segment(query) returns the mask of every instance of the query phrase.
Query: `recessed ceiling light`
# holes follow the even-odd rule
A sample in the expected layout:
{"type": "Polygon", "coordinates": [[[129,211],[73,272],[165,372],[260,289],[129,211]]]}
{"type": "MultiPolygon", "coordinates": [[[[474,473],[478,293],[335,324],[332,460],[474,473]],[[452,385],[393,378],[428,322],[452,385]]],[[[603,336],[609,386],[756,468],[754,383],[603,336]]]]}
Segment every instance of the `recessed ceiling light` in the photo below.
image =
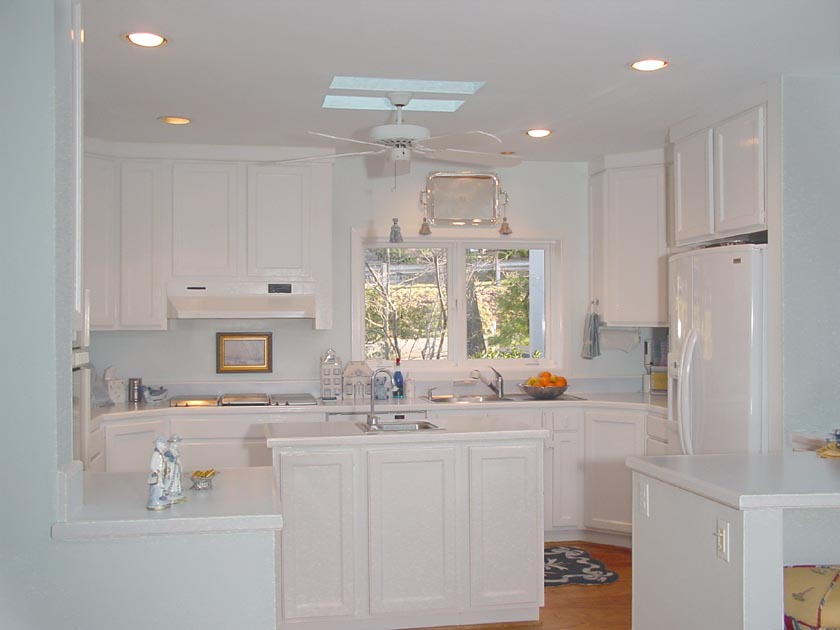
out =
{"type": "Polygon", "coordinates": [[[185,125],[190,123],[191,121],[189,118],[173,116],[162,116],[157,119],[164,123],[174,125],[185,125]]]}
{"type": "MultiPolygon", "coordinates": [[[[321,108],[368,110],[380,111],[395,110],[395,106],[385,97],[337,95],[326,95],[321,108]]],[[[413,98],[402,110],[407,111],[454,112],[463,104],[464,100],[420,99],[413,98]]]]}
{"type": "Polygon", "coordinates": [[[549,136],[553,131],[546,129],[531,129],[525,132],[527,135],[533,138],[543,138],[549,136]]]}
{"type": "Polygon", "coordinates": [[[416,93],[463,94],[469,95],[473,94],[484,85],[484,81],[449,81],[381,78],[362,77],[334,76],[329,89],[362,90],[385,92],[402,91],[416,93]]]}
{"type": "Polygon", "coordinates": [[[500,154],[505,155],[513,155],[516,153],[513,151],[501,151],[500,154]]]}
{"type": "Polygon", "coordinates": [[[666,60],[652,58],[637,61],[630,64],[630,67],[635,70],[645,72],[650,72],[660,70],[666,68],[669,64],[666,60]]]}
{"type": "Polygon", "coordinates": [[[167,42],[166,38],[158,34],[150,33],[130,33],[123,36],[126,40],[135,45],[143,47],[158,47],[163,45],[167,42]]]}

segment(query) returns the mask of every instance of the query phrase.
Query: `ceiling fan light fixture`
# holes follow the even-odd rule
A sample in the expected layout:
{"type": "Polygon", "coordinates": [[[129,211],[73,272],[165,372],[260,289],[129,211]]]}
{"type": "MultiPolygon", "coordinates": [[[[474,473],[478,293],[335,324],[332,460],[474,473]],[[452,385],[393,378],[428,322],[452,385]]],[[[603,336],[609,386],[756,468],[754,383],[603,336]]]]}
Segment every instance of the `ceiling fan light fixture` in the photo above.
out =
{"type": "Polygon", "coordinates": [[[191,123],[191,119],[185,117],[171,116],[161,116],[157,119],[165,124],[176,125],[185,125],[191,123]]]}
{"type": "Polygon", "coordinates": [[[529,137],[534,138],[543,138],[548,136],[552,134],[552,130],[547,129],[534,128],[536,129],[530,129],[525,132],[529,137]]]}
{"type": "Polygon", "coordinates": [[[652,72],[664,69],[669,66],[669,62],[665,60],[656,58],[652,58],[635,61],[630,64],[630,68],[642,72],[652,72]]]}
{"type": "Polygon", "coordinates": [[[167,43],[167,39],[163,36],[156,33],[138,32],[136,33],[128,33],[123,36],[125,40],[134,45],[147,48],[159,47],[167,43]]]}

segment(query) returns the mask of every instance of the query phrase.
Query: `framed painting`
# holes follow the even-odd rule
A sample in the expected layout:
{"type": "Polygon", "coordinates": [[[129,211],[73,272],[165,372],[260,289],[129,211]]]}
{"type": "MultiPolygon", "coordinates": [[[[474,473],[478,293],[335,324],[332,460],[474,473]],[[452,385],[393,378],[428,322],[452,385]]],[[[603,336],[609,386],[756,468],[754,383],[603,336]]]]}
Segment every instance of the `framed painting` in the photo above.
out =
{"type": "Polygon", "coordinates": [[[221,332],[216,334],[216,373],[227,373],[272,372],[272,333],[229,333],[221,332]]]}

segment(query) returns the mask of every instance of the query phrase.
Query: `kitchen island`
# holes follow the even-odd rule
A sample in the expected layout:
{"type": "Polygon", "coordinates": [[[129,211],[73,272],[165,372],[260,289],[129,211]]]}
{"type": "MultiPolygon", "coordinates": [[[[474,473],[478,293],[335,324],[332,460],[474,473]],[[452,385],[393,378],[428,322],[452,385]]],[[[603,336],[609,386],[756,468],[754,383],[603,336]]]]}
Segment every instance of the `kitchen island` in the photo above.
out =
{"type": "Polygon", "coordinates": [[[500,417],[477,422],[463,417],[437,422],[442,430],[379,434],[366,433],[354,422],[267,424],[266,428],[283,515],[283,532],[278,534],[277,627],[384,629],[537,620],[543,600],[543,444],[549,432],[500,417]]]}
{"type": "Polygon", "coordinates": [[[633,471],[633,626],[634,630],[732,628],[747,630],[781,630],[783,626],[783,567],[788,565],[840,563],[840,460],[819,459],[814,452],[790,453],[629,458],[626,463],[633,471]]]}

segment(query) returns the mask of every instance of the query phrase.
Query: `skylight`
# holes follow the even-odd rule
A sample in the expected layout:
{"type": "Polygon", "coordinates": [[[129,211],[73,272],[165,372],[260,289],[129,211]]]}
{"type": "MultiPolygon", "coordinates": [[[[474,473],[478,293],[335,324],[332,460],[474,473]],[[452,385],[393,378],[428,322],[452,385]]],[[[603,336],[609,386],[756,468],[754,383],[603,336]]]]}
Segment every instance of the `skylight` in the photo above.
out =
{"type": "Polygon", "coordinates": [[[475,93],[484,85],[485,81],[447,81],[358,77],[335,76],[329,89],[360,90],[386,92],[402,91],[416,93],[462,94],[471,95],[475,93]]]}
{"type": "MultiPolygon", "coordinates": [[[[380,110],[394,110],[395,108],[386,97],[349,96],[345,95],[326,95],[322,107],[333,109],[380,110]]],[[[464,102],[463,100],[450,100],[420,99],[412,98],[410,102],[404,107],[404,111],[451,112],[457,111],[464,102]]]]}

